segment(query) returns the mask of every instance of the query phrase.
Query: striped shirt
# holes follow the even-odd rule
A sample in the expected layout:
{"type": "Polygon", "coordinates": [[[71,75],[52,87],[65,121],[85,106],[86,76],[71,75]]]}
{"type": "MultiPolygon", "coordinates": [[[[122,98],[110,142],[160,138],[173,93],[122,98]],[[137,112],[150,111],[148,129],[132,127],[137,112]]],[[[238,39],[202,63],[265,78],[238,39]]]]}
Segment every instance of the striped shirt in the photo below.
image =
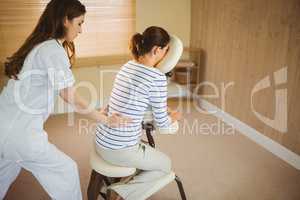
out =
{"type": "Polygon", "coordinates": [[[132,119],[132,122],[125,126],[116,128],[112,128],[102,124],[98,124],[96,128],[96,143],[101,147],[107,149],[121,149],[136,145],[140,140],[142,133],[142,126],[141,124],[143,120],[145,112],[150,108],[152,111],[154,120],[158,128],[165,128],[170,126],[171,122],[167,112],[167,85],[166,76],[156,68],[146,66],[132,61],[130,61],[122,66],[115,79],[109,102],[109,109],[108,114],[111,115],[114,111],[132,119]]]}

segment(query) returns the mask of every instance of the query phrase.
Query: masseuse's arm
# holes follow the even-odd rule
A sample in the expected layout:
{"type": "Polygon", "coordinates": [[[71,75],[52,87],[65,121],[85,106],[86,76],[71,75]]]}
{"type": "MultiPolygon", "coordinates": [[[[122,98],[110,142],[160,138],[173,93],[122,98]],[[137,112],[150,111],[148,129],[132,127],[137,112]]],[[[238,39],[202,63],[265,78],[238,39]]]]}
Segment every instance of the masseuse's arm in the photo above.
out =
{"type": "Polygon", "coordinates": [[[115,113],[108,117],[105,113],[97,111],[98,110],[92,109],[88,110],[89,106],[88,102],[79,95],[75,91],[74,87],[70,87],[60,90],[60,95],[64,101],[72,105],[75,109],[78,112],[85,111],[88,116],[88,117],[101,123],[106,124],[113,127],[120,126],[130,122],[130,119],[121,117],[120,115],[115,113]]]}

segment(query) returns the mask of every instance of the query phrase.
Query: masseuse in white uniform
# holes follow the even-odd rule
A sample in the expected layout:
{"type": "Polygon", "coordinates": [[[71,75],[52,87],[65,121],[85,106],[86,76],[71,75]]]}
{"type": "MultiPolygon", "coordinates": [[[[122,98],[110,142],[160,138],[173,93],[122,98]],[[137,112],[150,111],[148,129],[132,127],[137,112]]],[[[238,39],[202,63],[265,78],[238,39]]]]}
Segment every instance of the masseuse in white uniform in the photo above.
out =
{"type": "MultiPolygon", "coordinates": [[[[82,200],[78,171],[76,163],[69,157],[59,150],[52,144],[48,142],[47,134],[42,127],[49,115],[53,106],[55,97],[59,95],[67,102],[71,104],[78,110],[88,109],[88,103],[76,94],[73,88],[74,78],[70,69],[74,58],[74,45],[72,41],[81,31],[81,26],[84,20],[85,8],[78,0],[51,0],[40,18],[36,27],[20,48],[9,58],[5,64],[5,73],[10,78],[0,95],[0,199],[3,199],[10,185],[16,179],[22,167],[31,172],[40,183],[52,199],[61,200],[82,200]]],[[[109,117],[97,110],[93,110],[88,113],[89,117],[101,123],[107,124],[111,126],[118,126],[126,123],[127,119],[117,115],[109,117]]]]}

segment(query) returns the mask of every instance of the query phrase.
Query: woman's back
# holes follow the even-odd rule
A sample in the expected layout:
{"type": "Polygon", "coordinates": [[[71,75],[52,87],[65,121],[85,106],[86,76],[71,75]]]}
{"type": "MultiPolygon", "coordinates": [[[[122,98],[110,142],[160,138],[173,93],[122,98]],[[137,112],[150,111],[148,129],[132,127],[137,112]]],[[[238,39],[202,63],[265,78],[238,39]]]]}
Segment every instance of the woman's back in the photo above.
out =
{"type": "Polygon", "coordinates": [[[96,141],[102,148],[115,149],[120,149],[136,145],[140,140],[142,132],[141,124],[147,109],[152,109],[155,121],[159,127],[166,127],[170,125],[170,121],[167,112],[167,87],[166,76],[157,69],[153,67],[148,67],[130,60],[129,62],[122,66],[121,70],[117,74],[111,94],[109,104],[109,115],[115,112],[117,112],[132,119],[131,123],[124,127],[118,128],[110,128],[104,125],[99,125],[96,131],[97,137],[96,141]]]}

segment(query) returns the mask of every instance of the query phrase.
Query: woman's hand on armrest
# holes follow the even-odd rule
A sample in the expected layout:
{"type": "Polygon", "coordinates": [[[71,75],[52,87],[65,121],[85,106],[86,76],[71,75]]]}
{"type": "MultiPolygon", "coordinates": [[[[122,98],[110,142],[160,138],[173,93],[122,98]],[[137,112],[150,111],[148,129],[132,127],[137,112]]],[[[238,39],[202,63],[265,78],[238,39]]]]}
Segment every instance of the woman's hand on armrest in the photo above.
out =
{"type": "Polygon", "coordinates": [[[170,118],[171,118],[172,122],[173,124],[173,122],[181,120],[182,116],[182,114],[180,112],[176,111],[174,111],[168,110],[170,118]]]}

